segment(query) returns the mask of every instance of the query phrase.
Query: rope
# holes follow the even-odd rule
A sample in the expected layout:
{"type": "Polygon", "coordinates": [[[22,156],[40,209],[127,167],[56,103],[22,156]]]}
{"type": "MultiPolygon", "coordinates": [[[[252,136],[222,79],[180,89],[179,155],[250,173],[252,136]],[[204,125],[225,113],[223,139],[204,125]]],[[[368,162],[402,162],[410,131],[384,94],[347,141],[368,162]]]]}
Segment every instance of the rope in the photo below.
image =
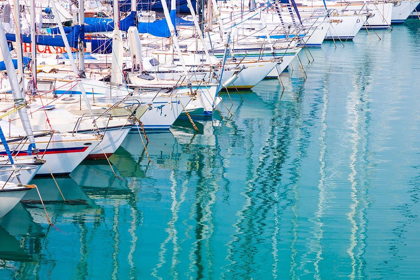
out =
{"type": "MultiPolygon", "coordinates": [[[[50,121],[48,117],[48,115],[45,109],[45,107],[43,103],[42,99],[40,95],[38,95],[41,102],[41,104],[45,114],[47,122],[52,132],[53,129],[51,125],[50,121]]],[[[38,93],[38,88],[37,81],[33,78],[35,77],[34,72],[31,66],[30,69],[32,76],[32,81],[36,90],[36,93],[38,93]]],[[[36,72],[36,69],[35,70],[36,72]]]]}
{"type": "MultiPolygon", "coordinates": [[[[153,162],[151,160],[145,144],[142,135],[141,137],[141,133],[139,128],[137,125],[137,131],[138,129],[139,136],[142,142],[144,149],[145,152],[148,158],[149,162],[153,162]]],[[[139,120],[139,124],[141,123],[139,119],[138,122],[139,120]]]]}
{"type": "Polygon", "coordinates": [[[51,175],[51,176],[55,183],[58,190],[64,201],[65,203],[66,201],[66,200],[59,186],[57,181],[56,181],[55,177],[52,172],[49,166],[45,160],[45,165],[46,165],[51,175]]]}
{"type": "Polygon", "coordinates": [[[18,111],[22,109],[27,105],[25,104],[21,104],[20,106],[16,107],[12,110],[2,115],[0,115],[0,119],[2,119],[12,114],[17,112],[18,111]]]}
{"type": "Polygon", "coordinates": [[[199,130],[192,119],[189,113],[186,109],[186,108],[179,97],[177,95],[179,102],[180,102],[182,106],[184,111],[192,124],[194,129],[198,132],[199,132],[199,130]]]}
{"type": "Polygon", "coordinates": [[[29,185],[30,187],[35,188],[36,188],[38,194],[42,205],[44,209],[44,211],[46,215],[47,219],[49,223],[49,225],[52,225],[52,223],[49,217],[45,206],[42,198],[38,188],[36,185],[29,185]]]}
{"type": "Polygon", "coordinates": [[[145,131],[143,122],[142,122],[139,120],[138,120],[141,126],[142,131],[145,138],[147,142],[148,144],[149,142],[149,140],[147,136],[145,131]]]}
{"type": "Polygon", "coordinates": [[[113,168],[111,163],[103,148],[102,143],[102,139],[101,142],[99,144],[100,147],[110,167],[112,172],[114,175],[114,177],[118,177],[114,170],[114,168],[113,168]]]}

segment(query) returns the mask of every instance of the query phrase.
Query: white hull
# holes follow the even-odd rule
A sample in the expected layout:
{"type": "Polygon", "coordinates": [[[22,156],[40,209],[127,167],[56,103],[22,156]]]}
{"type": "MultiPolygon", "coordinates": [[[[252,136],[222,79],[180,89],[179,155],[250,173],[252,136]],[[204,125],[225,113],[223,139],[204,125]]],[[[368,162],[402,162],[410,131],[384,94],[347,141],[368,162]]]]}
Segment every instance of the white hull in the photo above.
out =
{"type": "Polygon", "coordinates": [[[363,26],[366,20],[366,16],[356,15],[348,16],[350,15],[339,15],[335,16],[330,16],[330,26],[325,39],[328,40],[352,40],[360,30],[363,26]]]}
{"type": "Polygon", "coordinates": [[[27,185],[33,178],[38,172],[42,166],[42,163],[38,164],[29,164],[29,162],[34,161],[31,159],[26,160],[22,160],[27,162],[28,164],[20,163],[15,162],[14,166],[10,164],[0,165],[0,181],[6,181],[17,184],[22,184],[27,185]]]}
{"type": "Polygon", "coordinates": [[[403,1],[395,3],[392,9],[392,16],[391,23],[394,24],[399,24],[404,23],[406,19],[407,19],[417,6],[420,2],[420,1],[403,1]]]}
{"type": "Polygon", "coordinates": [[[320,47],[322,44],[325,38],[329,28],[329,24],[328,22],[324,22],[320,24],[314,29],[310,29],[307,35],[302,39],[303,43],[300,45],[311,47],[320,47]]]}
{"type": "MultiPolygon", "coordinates": [[[[52,137],[48,136],[44,136],[36,137],[36,144],[39,151],[39,156],[43,158],[46,162],[38,171],[38,175],[46,175],[50,174],[50,169],[53,174],[68,174],[72,172],[90,153],[98,144],[99,140],[94,136],[82,134],[69,134],[55,133],[52,137]]],[[[29,157],[28,149],[29,143],[26,141],[23,145],[20,141],[10,142],[8,144],[13,156],[22,157],[29,157]]],[[[0,145],[0,160],[6,160],[7,156],[5,153],[4,146],[0,145]]]]}
{"type": "Polygon", "coordinates": [[[267,76],[267,78],[277,78],[279,74],[280,74],[288,67],[295,57],[296,56],[298,55],[298,51],[295,56],[291,57],[292,56],[286,56],[283,58],[283,62],[277,65],[267,76]]]}
{"type": "MultiPolygon", "coordinates": [[[[40,175],[48,175],[52,172],[54,174],[69,174],[84,160],[99,143],[98,139],[91,136],[92,135],[75,134],[73,137],[69,134],[59,134],[53,136],[53,142],[52,140],[44,157],[46,163],[41,168],[38,173],[40,175]],[[52,150],[49,154],[48,150],[52,150]]],[[[47,142],[36,142],[41,153],[46,148],[47,142]]]]}
{"type": "Polygon", "coordinates": [[[207,87],[205,86],[199,89],[196,96],[190,102],[186,107],[186,111],[190,112],[194,115],[201,115],[201,109],[202,111],[202,115],[207,116],[211,116],[214,108],[217,104],[216,100],[218,92],[218,86],[215,85],[207,87]]]}
{"type": "MultiPolygon", "coordinates": [[[[393,4],[389,3],[379,3],[375,4],[367,4],[367,11],[373,14],[367,20],[364,26],[370,29],[383,29],[390,28],[392,17],[393,4]]],[[[366,7],[363,9],[366,10],[366,7]]]]}
{"type": "MultiPolygon", "coordinates": [[[[32,127],[35,131],[40,131],[48,129],[50,124],[54,131],[59,131],[63,133],[94,133],[95,129],[90,116],[86,111],[84,104],[81,111],[79,111],[79,98],[74,98],[75,104],[63,102],[64,99],[57,100],[55,106],[59,107],[47,111],[48,117],[48,121],[45,112],[42,110],[37,110],[38,106],[34,106],[29,109],[34,110],[30,114],[30,119],[32,127]]],[[[116,151],[132,127],[126,116],[120,117],[111,117],[106,115],[101,117],[96,116],[96,124],[103,137],[103,138],[99,145],[92,150],[88,158],[92,158],[99,159],[111,155],[116,151]]],[[[14,124],[17,126],[21,125],[18,119],[14,124]]],[[[46,104],[52,100],[45,99],[43,104],[46,104]]]]}
{"type": "Polygon", "coordinates": [[[19,187],[15,184],[10,183],[0,182],[0,218],[4,217],[7,213],[11,211],[20,201],[30,188],[23,187],[19,187]]]}
{"type": "MultiPolygon", "coordinates": [[[[263,80],[267,75],[271,72],[278,62],[276,61],[259,61],[257,62],[250,63],[245,64],[246,68],[241,71],[238,76],[236,80],[227,87],[229,89],[242,88],[244,89],[253,87],[263,80]]],[[[222,83],[227,83],[228,78],[223,76],[222,83]]]]}
{"type": "MultiPolygon", "coordinates": [[[[194,95],[188,105],[185,105],[188,112],[192,113],[200,111],[200,114],[211,115],[213,110],[215,101],[218,93],[218,85],[217,80],[211,79],[213,83],[211,84],[201,82],[209,76],[209,72],[199,72],[191,77],[190,76],[190,81],[195,83],[190,87],[194,94],[194,95]]],[[[156,87],[158,85],[170,88],[175,86],[177,82],[183,77],[184,73],[176,70],[180,70],[173,67],[165,71],[154,69],[148,70],[148,74],[154,77],[154,80],[148,81],[146,82],[136,77],[130,77],[131,82],[136,86],[142,86],[146,87],[149,85],[156,87]]],[[[229,77],[233,75],[235,71],[226,71],[223,75],[229,77]]],[[[184,90],[189,88],[187,86],[183,86],[184,90]]]]}
{"type": "MultiPolygon", "coordinates": [[[[140,119],[146,129],[169,129],[181,113],[183,109],[183,106],[187,106],[191,99],[191,96],[185,96],[179,94],[188,92],[188,89],[176,89],[170,94],[161,94],[159,88],[149,90],[140,90],[141,93],[135,92],[121,86],[111,86],[101,81],[97,81],[88,79],[82,79],[86,92],[93,99],[94,97],[96,101],[109,103],[116,102],[127,96],[130,92],[135,94],[123,104],[136,104],[138,103],[142,105],[148,105],[149,107],[140,119]],[[92,90],[89,92],[89,87],[92,90]],[[131,100],[137,100],[134,102],[131,100]]],[[[55,90],[57,94],[80,94],[79,89],[75,82],[68,82],[61,81],[59,85],[57,80],[56,88],[59,90],[55,90]],[[62,86],[60,89],[58,85],[62,86]]]]}
{"type": "Polygon", "coordinates": [[[140,119],[143,124],[145,129],[169,129],[180,115],[183,111],[184,106],[188,106],[188,105],[191,100],[191,96],[174,95],[171,97],[165,97],[159,96],[152,100],[152,98],[148,99],[143,97],[142,100],[143,104],[152,104],[146,112],[140,119]]]}
{"type": "Polygon", "coordinates": [[[87,158],[90,159],[94,159],[103,158],[104,154],[108,157],[112,155],[120,146],[130,131],[132,126],[128,126],[125,127],[108,128],[104,133],[102,141],[94,148],[87,158]]]}

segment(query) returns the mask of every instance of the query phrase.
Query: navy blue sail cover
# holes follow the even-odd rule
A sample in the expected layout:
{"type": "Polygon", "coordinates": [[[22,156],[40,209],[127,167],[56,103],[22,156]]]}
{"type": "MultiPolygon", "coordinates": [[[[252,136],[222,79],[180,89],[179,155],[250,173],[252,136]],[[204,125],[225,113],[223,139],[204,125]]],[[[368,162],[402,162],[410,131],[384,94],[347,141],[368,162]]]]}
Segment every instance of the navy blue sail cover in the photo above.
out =
{"type": "MultiPolygon", "coordinates": [[[[45,45],[57,47],[66,47],[61,36],[62,35],[54,34],[52,35],[36,35],[36,41],[37,45],[45,45]]],[[[71,48],[77,48],[81,29],[80,25],[76,25],[72,27],[71,32],[66,35],[67,39],[71,48]]],[[[31,34],[22,34],[21,37],[23,43],[31,43],[31,34]]],[[[16,42],[16,35],[8,33],[5,38],[9,41],[16,42]]]]}

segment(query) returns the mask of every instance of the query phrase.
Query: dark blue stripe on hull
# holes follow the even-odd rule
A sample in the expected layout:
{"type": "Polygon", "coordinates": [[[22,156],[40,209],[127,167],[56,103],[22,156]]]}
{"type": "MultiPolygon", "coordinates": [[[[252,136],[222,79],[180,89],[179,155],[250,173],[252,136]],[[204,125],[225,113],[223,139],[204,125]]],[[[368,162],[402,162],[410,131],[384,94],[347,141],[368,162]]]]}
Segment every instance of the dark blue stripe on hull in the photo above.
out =
{"type": "MultiPolygon", "coordinates": [[[[45,154],[54,154],[73,153],[83,152],[89,147],[87,146],[83,147],[67,148],[65,148],[47,149],[46,151],[44,150],[39,150],[39,153],[40,155],[45,154]]],[[[24,151],[12,151],[12,155],[15,156],[29,156],[33,154],[28,154],[28,152],[24,151]]],[[[0,152],[0,156],[5,156],[7,155],[6,152],[0,152]]]]}
{"type": "Polygon", "coordinates": [[[354,36],[334,36],[332,37],[327,37],[323,40],[353,40],[354,36]]]}
{"type": "Polygon", "coordinates": [[[371,29],[387,29],[392,28],[388,25],[365,25],[364,28],[371,29]]]}

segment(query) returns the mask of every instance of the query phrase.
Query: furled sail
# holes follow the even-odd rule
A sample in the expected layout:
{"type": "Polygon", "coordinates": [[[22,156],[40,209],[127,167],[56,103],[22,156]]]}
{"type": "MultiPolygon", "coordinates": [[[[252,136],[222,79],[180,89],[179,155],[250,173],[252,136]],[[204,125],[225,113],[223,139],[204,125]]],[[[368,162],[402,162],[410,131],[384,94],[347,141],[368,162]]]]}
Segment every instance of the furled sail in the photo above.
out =
{"type": "MultiPolygon", "coordinates": [[[[140,22],[138,25],[138,29],[139,33],[147,33],[157,37],[170,37],[171,35],[167,22],[165,18],[151,22],[140,22]]],[[[175,21],[176,15],[176,11],[171,9],[170,16],[172,23],[176,22],[175,21]]]]}
{"type": "MultiPolygon", "coordinates": [[[[57,47],[65,47],[64,42],[61,36],[53,35],[36,35],[36,41],[37,45],[45,45],[57,47]]],[[[70,45],[70,47],[74,48],[78,48],[78,43],[81,30],[81,28],[79,25],[75,25],[72,29],[72,31],[66,35],[70,45]]],[[[21,36],[23,44],[24,43],[31,43],[31,35],[29,34],[22,34],[21,36]]],[[[6,34],[6,37],[7,41],[11,41],[15,42],[16,40],[16,35],[14,34],[6,34]]]]}
{"type": "MultiPolygon", "coordinates": [[[[85,33],[111,32],[114,30],[114,20],[110,18],[85,18],[85,23],[83,27],[84,34],[85,33]]],[[[131,12],[130,14],[119,22],[119,29],[122,31],[128,31],[130,26],[135,26],[136,12],[131,12]]],[[[56,28],[52,28],[48,31],[52,34],[59,34],[60,32],[57,26],[56,28]]],[[[71,28],[67,27],[64,27],[65,32],[67,33],[71,31],[71,28]]]]}
{"type": "MultiPolygon", "coordinates": [[[[0,71],[4,71],[6,70],[6,66],[4,61],[0,61],[0,71]]],[[[23,64],[25,68],[28,63],[29,63],[30,59],[31,58],[25,57],[23,57],[23,64]]],[[[17,69],[17,61],[18,60],[14,59],[12,61],[15,69],[17,69]]]]}

